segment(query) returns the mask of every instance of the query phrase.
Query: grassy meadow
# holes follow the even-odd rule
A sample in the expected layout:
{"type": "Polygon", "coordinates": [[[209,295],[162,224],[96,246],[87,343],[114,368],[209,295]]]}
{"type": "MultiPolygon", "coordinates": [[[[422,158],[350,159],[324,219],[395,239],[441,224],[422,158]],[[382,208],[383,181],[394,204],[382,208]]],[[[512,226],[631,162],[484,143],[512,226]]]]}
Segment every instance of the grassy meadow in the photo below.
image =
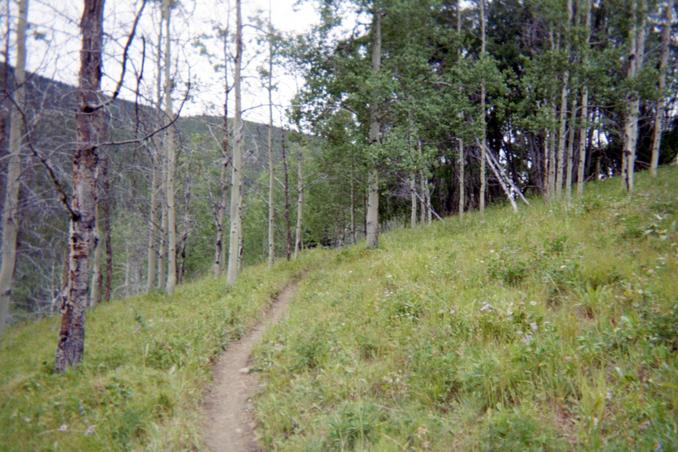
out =
{"type": "Polygon", "coordinates": [[[81,366],[60,376],[52,372],[58,317],[13,326],[0,343],[0,450],[202,450],[199,404],[211,377],[211,364],[220,351],[255,323],[277,292],[291,280],[305,274],[286,320],[271,328],[257,349],[255,367],[263,385],[255,404],[262,444],[266,450],[626,450],[678,450],[678,168],[663,169],[656,181],[639,174],[637,194],[627,197],[616,179],[587,185],[585,196],[568,207],[562,203],[547,204],[537,199],[516,214],[501,206],[413,229],[401,229],[382,235],[380,249],[367,251],[362,244],[334,251],[310,250],[295,262],[246,267],[235,286],[227,290],[223,280],[209,277],[180,286],[172,297],[156,292],[99,306],[88,313],[85,361],[81,366]]]}
{"type": "Polygon", "coordinates": [[[290,319],[269,331],[256,356],[266,384],[256,403],[265,449],[295,450],[678,450],[678,182],[678,168],[663,169],[655,182],[645,173],[639,175],[637,193],[630,197],[623,193],[618,179],[588,184],[585,196],[568,208],[564,203],[546,204],[538,199],[515,215],[506,207],[490,208],[484,216],[474,213],[413,230],[405,229],[383,235],[380,249],[366,252],[361,245],[340,250],[325,267],[308,275],[291,307],[290,319]]]}
{"type": "Polygon", "coordinates": [[[211,362],[231,341],[239,337],[259,318],[277,292],[312,265],[316,265],[322,254],[315,251],[294,262],[277,264],[271,271],[264,265],[246,268],[232,288],[227,291],[225,280],[210,277],[179,286],[171,297],[158,292],[100,305],[87,314],[85,355],[83,364],[63,375],[53,374],[54,356],[59,325],[57,317],[17,325],[9,329],[0,343],[0,450],[80,450],[87,451],[140,449],[159,450],[202,449],[199,410],[204,390],[211,380],[211,362]]]}

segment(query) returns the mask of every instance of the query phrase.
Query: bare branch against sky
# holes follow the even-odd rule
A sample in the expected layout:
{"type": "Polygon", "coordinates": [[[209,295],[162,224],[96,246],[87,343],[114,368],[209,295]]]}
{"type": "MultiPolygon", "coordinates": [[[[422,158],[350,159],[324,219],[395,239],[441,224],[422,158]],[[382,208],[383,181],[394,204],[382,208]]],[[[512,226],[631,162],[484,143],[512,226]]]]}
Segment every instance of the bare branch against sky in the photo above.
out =
{"type": "MultiPolygon", "coordinates": [[[[222,88],[221,72],[214,67],[221,64],[218,57],[211,60],[192,44],[201,36],[213,34],[215,27],[226,23],[226,2],[222,0],[182,0],[174,25],[179,70],[176,75],[177,93],[182,93],[191,76],[191,98],[185,106],[184,115],[214,114],[219,115],[222,110],[220,93],[222,88]],[[225,17],[218,16],[221,10],[225,17]]],[[[82,6],[80,0],[35,0],[29,12],[30,38],[28,45],[28,70],[72,85],[76,85],[79,43],[78,24],[82,6]]],[[[141,1],[107,0],[105,15],[105,56],[103,88],[108,95],[113,92],[120,70],[121,58],[128,33],[141,1]]],[[[265,53],[256,48],[256,29],[247,26],[244,31],[246,68],[244,67],[243,105],[247,119],[262,122],[267,120],[266,106],[267,95],[258,78],[257,68],[262,64],[265,53]]],[[[318,19],[311,5],[295,6],[296,0],[278,0],[273,3],[272,19],[274,27],[282,32],[296,34],[306,32],[318,19]]],[[[277,90],[272,100],[277,107],[289,104],[300,83],[284,67],[275,69],[277,90]]],[[[135,79],[141,64],[141,39],[135,41],[130,50],[131,59],[127,76],[119,96],[134,101],[135,79]]],[[[158,5],[149,4],[139,24],[137,35],[151,37],[155,35],[159,22],[158,5]]],[[[243,18],[267,16],[268,0],[251,0],[243,2],[243,18]]],[[[141,93],[147,99],[153,99],[153,65],[146,64],[141,93]]],[[[219,41],[203,41],[209,54],[219,55],[219,41]]]]}

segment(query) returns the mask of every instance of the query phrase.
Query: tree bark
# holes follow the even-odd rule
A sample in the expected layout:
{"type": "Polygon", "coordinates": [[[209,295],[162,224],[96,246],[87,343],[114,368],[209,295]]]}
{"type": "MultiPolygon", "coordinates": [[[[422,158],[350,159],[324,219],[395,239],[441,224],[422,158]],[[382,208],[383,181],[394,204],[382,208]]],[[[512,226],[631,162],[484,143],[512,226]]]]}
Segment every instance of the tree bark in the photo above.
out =
{"type": "MultiPolygon", "coordinates": [[[[634,190],[634,179],[638,130],[638,121],[640,105],[640,98],[638,92],[632,92],[630,95],[628,112],[625,116],[624,127],[623,178],[627,191],[631,194],[634,190]]],[[[643,65],[645,41],[645,30],[646,4],[644,0],[640,0],[640,6],[637,0],[634,2],[633,25],[630,34],[630,39],[632,42],[629,58],[628,78],[632,79],[636,78],[643,65]],[[635,23],[640,16],[640,24],[635,23]]]]}
{"type": "Polygon", "coordinates": [[[239,269],[240,258],[241,228],[241,205],[242,201],[241,192],[242,148],[243,144],[242,135],[241,83],[241,71],[243,46],[242,41],[242,23],[241,0],[236,0],[236,49],[234,83],[235,97],[234,139],[235,143],[233,151],[231,186],[230,221],[229,250],[229,256],[227,274],[227,282],[230,286],[235,283],[239,269]]]}
{"type": "Polygon", "coordinates": [[[659,97],[657,101],[655,114],[653,135],[651,161],[651,175],[656,178],[660,151],[663,127],[663,119],[665,112],[666,76],[668,64],[672,17],[672,9],[671,0],[667,0],[665,6],[664,21],[661,38],[661,49],[658,90],[659,90],[659,97]]]}
{"type": "MultiPolygon", "coordinates": [[[[578,152],[579,156],[578,162],[577,181],[577,194],[581,196],[584,190],[586,161],[586,141],[588,125],[588,81],[584,79],[581,98],[581,108],[579,130],[578,152]]],[[[585,23],[584,27],[585,37],[584,48],[582,60],[582,65],[586,68],[588,64],[588,55],[590,42],[591,24],[591,0],[584,0],[584,13],[585,23]]]]}
{"type": "MultiPolygon", "coordinates": [[[[4,9],[3,14],[5,21],[5,27],[3,53],[4,61],[0,70],[0,84],[1,94],[3,99],[0,103],[0,150],[3,158],[6,148],[8,153],[8,136],[6,132],[6,125],[9,119],[10,108],[9,96],[11,95],[9,87],[9,66],[10,56],[11,34],[11,5],[10,0],[4,1],[4,9]]],[[[2,329],[0,325],[0,334],[2,329]]]]}
{"type": "Polygon", "coordinates": [[[465,160],[464,143],[462,139],[458,139],[459,153],[459,191],[458,212],[460,217],[463,217],[465,204],[465,160]]]}
{"type": "MultiPolygon", "coordinates": [[[[378,246],[379,234],[379,173],[375,162],[368,172],[368,188],[366,222],[366,236],[367,248],[375,248],[378,246]]],[[[372,46],[371,50],[372,68],[372,74],[376,75],[380,72],[381,64],[381,50],[382,44],[381,21],[381,11],[375,9],[373,12],[372,31],[372,46]]],[[[378,115],[378,109],[376,93],[369,105],[369,133],[368,140],[370,145],[374,146],[379,143],[380,137],[380,125],[378,115]]]]}
{"type": "Polygon", "coordinates": [[[566,176],[565,180],[566,198],[569,206],[571,202],[572,196],[572,184],[574,161],[574,147],[576,120],[577,96],[576,98],[576,92],[572,94],[570,116],[568,130],[568,136],[566,156],[566,176]]]}
{"type": "Polygon", "coordinates": [[[559,116],[558,148],[557,155],[555,185],[555,194],[556,198],[560,198],[562,195],[565,158],[566,134],[567,104],[569,76],[569,71],[566,70],[563,75],[563,83],[561,89],[561,96],[559,116]]]}
{"type": "Polygon", "coordinates": [[[185,266],[188,240],[191,228],[191,217],[190,213],[191,193],[192,181],[190,168],[187,168],[187,174],[184,185],[184,211],[182,225],[182,232],[180,240],[179,240],[176,253],[177,257],[177,269],[176,274],[177,282],[182,283],[185,272],[185,266]]]}
{"type": "MultiPolygon", "coordinates": [[[[229,147],[229,136],[228,103],[230,89],[228,79],[228,48],[229,22],[227,18],[227,25],[222,37],[224,65],[223,71],[224,81],[223,129],[222,148],[222,158],[220,176],[220,196],[215,214],[215,226],[216,231],[215,240],[215,256],[212,271],[214,276],[217,277],[223,272],[225,260],[225,249],[224,251],[226,236],[225,219],[226,207],[228,203],[228,169],[230,164],[229,147]]],[[[226,16],[230,16],[230,9],[226,16]]]]}
{"type": "Polygon", "coordinates": [[[545,199],[549,199],[549,191],[550,187],[549,172],[550,165],[549,158],[550,160],[549,139],[549,130],[544,128],[543,133],[543,175],[542,179],[543,189],[543,195],[545,199]]]}
{"type": "Polygon", "coordinates": [[[303,214],[304,191],[303,170],[303,160],[302,147],[299,145],[297,157],[297,211],[295,231],[295,236],[294,257],[296,258],[301,251],[303,246],[302,226],[303,214]]]}
{"type": "MultiPolygon", "coordinates": [[[[151,172],[149,225],[147,251],[147,292],[159,286],[158,282],[161,278],[158,273],[161,271],[160,256],[159,242],[163,234],[162,229],[161,197],[163,182],[162,160],[159,150],[160,146],[153,146],[151,149],[151,172]]],[[[155,88],[156,113],[158,125],[162,123],[162,45],[163,37],[162,20],[158,32],[158,38],[156,44],[156,67],[155,88]]]]}
{"type": "MultiPolygon", "coordinates": [[[[486,186],[487,182],[486,169],[486,143],[487,139],[486,126],[486,87],[484,77],[481,81],[480,107],[481,111],[480,115],[481,133],[480,166],[480,180],[479,203],[479,209],[481,213],[485,211],[486,186]]],[[[480,14],[481,40],[481,60],[484,61],[486,50],[486,30],[485,7],[485,0],[479,0],[480,14]]]]}
{"type": "Polygon", "coordinates": [[[104,205],[107,201],[107,194],[105,191],[109,184],[107,183],[108,175],[108,160],[105,156],[100,158],[97,175],[96,233],[93,273],[90,300],[90,306],[94,306],[98,304],[102,301],[104,294],[105,279],[107,275],[106,269],[107,257],[106,224],[111,222],[105,219],[106,214],[110,214],[110,210],[104,205]]]}
{"type": "Polygon", "coordinates": [[[158,221],[159,223],[158,212],[160,207],[160,203],[158,198],[159,184],[159,159],[154,151],[151,160],[152,170],[150,189],[150,203],[149,222],[147,252],[147,291],[151,290],[156,286],[157,274],[156,276],[158,255],[157,245],[158,221]]]}
{"type": "MultiPolygon", "coordinates": [[[[458,140],[459,152],[459,197],[458,212],[460,217],[462,217],[464,213],[465,201],[465,164],[464,141],[460,137],[458,140]]],[[[457,20],[456,27],[457,37],[459,41],[458,48],[458,59],[461,60],[461,5],[461,0],[457,0],[457,20]]],[[[463,119],[463,113],[461,113],[459,118],[463,119]]],[[[460,84],[460,92],[464,91],[460,84]]]]}
{"type": "Polygon", "coordinates": [[[7,170],[5,197],[3,206],[2,225],[2,263],[0,267],[0,337],[4,331],[11,302],[16,262],[17,239],[19,228],[19,207],[21,164],[21,152],[24,129],[22,116],[19,108],[25,108],[25,95],[26,38],[28,7],[28,0],[20,0],[19,5],[19,14],[17,20],[17,30],[16,35],[17,51],[15,67],[14,92],[14,101],[16,105],[10,105],[9,159],[7,170]]]}
{"type": "Polygon", "coordinates": [[[283,176],[284,210],[286,246],[285,250],[286,254],[286,258],[289,262],[292,256],[292,243],[291,220],[290,209],[291,211],[289,192],[289,168],[287,155],[285,130],[283,129],[281,133],[281,145],[283,168],[284,173],[283,176]]]}
{"type": "Polygon", "coordinates": [[[415,228],[417,223],[417,205],[418,203],[416,191],[417,190],[416,183],[416,172],[412,171],[409,177],[410,202],[411,206],[410,211],[410,224],[411,228],[415,228]]]}
{"type": "Polygon", "coordinates": [[[268,107],[269,119],[267,139],[268,169],[269,174],[268,199],[268,267],[272,267],[275,257],[275,248],[274,237],[275,233],[274,226],[274,173],[273,150],[273,123],[272,78],[273,64],[272,60],[273,56],[273,42],[271,12],[271,6],[269,2],[269,52],[267,89],[268,93],[268,107]]]}
{"type": "MultiPolygon", "coordinates": [[[[556,133],[554,129],[550,129],[548,136],[548,198],[553,199],[555,195],[556,185],[556,152],[556,133]]],[[[553,117],[556,118],[556,108],[553,104],[553,117]]]]}
{"type": "Polygon", "coordinates": [[[565,180],[566,156],[566,137],[567,109],[567,103],[569,92],[569,62],[570,52],[569,39],[570,27],[572,19],[572,0],[567,0],[566,6],[567,10],[567,16],[565,44],[567,57],[566,68],[563,73],[563,78],[561,90],[560,113],[559,139],[558,146],[556,182],[556,197],[561,198],[565,180]]]}
{"type": "Polygon", "coordinates": [[[102,213],[101,219],[102,223],[104,245],[105,251],[105,272],[104,277],[103,300],[107,302],[111,301],[112,293],[113,267],[113,255],[111,225],[111,194],[109,168],[109,160],[105,157],[104,162],[103,180],[102,182],[103,188],[103,199],[101,203],[102,213]]]}
{"type": "MultiPolygon", "coordinates": [[[[173,125],[167,129],[166,141],[167,155],[166,190],[167,220],[167,274],[166,291],[169,295],[174,292],[177,279],[177,246],[176,223],[175,186],[176,158],[176,131],[173,125]]],[[[165,60],[164,69],[165,73],[164,88],[165,113],[167,118],[173,118],[172,92],[173,84],[171,77],[171,49],[170,44],[171,0],[163,0],[162,8],[165,21],[165,60]]]]}
{"type": "Polygon", "coordinates": [[[84,0],[84,10],[80,25],[82,40],[78,93],[79,105],[76,115],[76,148],[73,158],[71,213],[69,232],[69,277],[66,298],[61,308],[62,316],[54,369],[60,373],[81,362],[84,351],[85,329],[85,310],[88,303],[89,288],[88,270],[90,257],[95,241],[96,211],[96,188],[97,144],[103,125],[101,118],[101,109],[97,108],[102,72],[103,22],[104,0],[84,0]]]}
{"type": "Polygon", "coordinates": [[[158,246],[158,258],[157,262],[158,266],[157,273],[157,288],[162,290],[165,284],[166,258],[167,251],[166,247],[167,241],[167,205],[165,201],[166,185],[166,166],[165,159],[163,159],[160,170],[161,184],[159,196],[161,201],[160,208],[160,222],[158,246]]]}
{"type": "Polygon", "coordinates": [[[350,213],[351,233],[351,237],[352,243],[356,243],[357,238],[355,216],[355,199],[354,176],[353,165],[351,165],[350,184],[350,213]]]}

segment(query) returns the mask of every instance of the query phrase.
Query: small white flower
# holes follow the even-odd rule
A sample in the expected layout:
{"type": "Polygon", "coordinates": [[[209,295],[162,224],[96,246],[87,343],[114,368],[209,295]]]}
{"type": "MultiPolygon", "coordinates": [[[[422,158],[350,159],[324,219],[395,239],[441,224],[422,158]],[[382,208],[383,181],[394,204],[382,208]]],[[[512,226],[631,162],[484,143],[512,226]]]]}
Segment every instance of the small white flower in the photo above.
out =
{"type": "Polygon", "coordinates": [[[531,330],[534,332],[536,332],[538,330],[538,326],[536,322],[531,322],[530,325],[531,330]]]}
{"type": "Polygon", "coordinates": [[[66,424],[62,424],[59,428],[58,430],[61,432],[67,432],[68,430],[68,425],[66,424]]]}
{"type": "Polygon", "coordinates": [[[481,312],[484,312],[493,310],[493,309],[492,305],[488,302],[484,302],[480,309],[481,312]]]}

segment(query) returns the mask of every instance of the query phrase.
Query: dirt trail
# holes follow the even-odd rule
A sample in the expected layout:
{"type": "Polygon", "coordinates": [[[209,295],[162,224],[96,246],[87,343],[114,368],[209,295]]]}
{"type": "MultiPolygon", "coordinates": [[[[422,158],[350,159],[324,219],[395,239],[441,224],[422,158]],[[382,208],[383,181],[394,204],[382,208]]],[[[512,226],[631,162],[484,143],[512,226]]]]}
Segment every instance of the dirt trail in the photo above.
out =
{"type": "Polygon", "coordinates": [[[246,452],[259,450],[254,431],[255,423],[252,410],[251,397],[255,394],[257,386],[257,376],[249,371],[252,350],[260,340],[268,327],[278,322],[286,311],[290,301],[296,292],[298,283],[293,281],[280,293],[262,321],[238,341],[231,344],[218,360],[214,368],[214,381],[204,403],[204,418],[203,429],[205,441],[210,451],[246,452]]]}

